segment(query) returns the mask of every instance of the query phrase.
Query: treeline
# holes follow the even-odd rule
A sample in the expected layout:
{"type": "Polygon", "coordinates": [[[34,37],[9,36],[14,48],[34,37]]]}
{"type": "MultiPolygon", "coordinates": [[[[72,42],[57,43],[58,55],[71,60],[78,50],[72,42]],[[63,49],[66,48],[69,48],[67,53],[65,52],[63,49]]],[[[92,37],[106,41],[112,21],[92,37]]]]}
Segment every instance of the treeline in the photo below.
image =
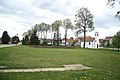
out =
{"type": "Polygon", "coordinates": [[[47,38],[48,32],[52,34],[48,34],[51,35],[51,44],[59,45],[61,39],[60,28],[62,25],[64,27],[65,33],[65,41],[66,43],[67,33],[68,29],[71,29],[72,30],[74,26],[73,27],[72,23],[70,19],[66,19],[62,21],[60,20],[53,21],[55,22],[51,24],[52,25],[43,22],[39,24],[37,24],[33,27],[31,28],[33,29],[29,30],[22,35],[24,36],[22,42],[24,45],[30,44],[31,45],[36,45],[40,44],[39,41],[40,43],[38,36],[40,36],[40,38],[42,41],[41,45],[42,44],[45,44],[46,46],[47,42],[47,38]]]}
{"type": "Polygon", "coordinates": [[[53,41],[53,44],[58,45],[59,45],[61,38],[61,34],[63,33],[60,33],[60,27],[63,27],[65,32],[64,36],[65,44],[66,46],[67,34],[69,29],[72,30],[76,31],[75,32],[76,37],[77,36],[81,33],[83,32],[84,34],[84,49],[85,47],[85,39],[86,33],[87,31],[91,31],[94,30],[93,21],[93,16],[88,9],[89,8],[85,8],[83,7],[81,8],[76,12],[75,17],[75,21],[74,19],[75,24],[74,27],[70,19],[59,20],[54,21],[51,25],[43,22],[39,24],[37,24],[33,27],[31,28],[33,29],[29,30],[22,35],[24,36],[22,42],[23,40],[23,44],[38,44],[37,42],[38,40],[38,36],[41,36],[40,39],[44,39],[43,43],[42,44],[48,43],[46,42],[47,38],[47,33],[50,32],[52,33],[48,35],[51,35],[51,39],[54,39],[51,42],[53,41]],[[32,40],[36,40],[36,42],[37,43],[34,43],[35,41],[30,41],[32,40]],[[36,39],[31,39],[34,38],[36,39]]]}

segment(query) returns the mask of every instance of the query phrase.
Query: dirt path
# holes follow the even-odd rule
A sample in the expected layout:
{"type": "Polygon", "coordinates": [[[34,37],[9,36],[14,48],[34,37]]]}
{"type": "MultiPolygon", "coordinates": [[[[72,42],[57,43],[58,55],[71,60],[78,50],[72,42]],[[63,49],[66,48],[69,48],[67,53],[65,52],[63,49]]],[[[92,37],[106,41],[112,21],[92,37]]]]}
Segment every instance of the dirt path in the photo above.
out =
{"type": "Polygon", "coordinates": [[[61,68],[43,68],[29,69],[1,69],[0,72],[35,72],[48,71],[62,71],[75,70],[80,70],[89,69],[93,69],[90,67],[88,67],[81,64],[73,64],[69,65],[62,65],[65,67],[61,68]]]}

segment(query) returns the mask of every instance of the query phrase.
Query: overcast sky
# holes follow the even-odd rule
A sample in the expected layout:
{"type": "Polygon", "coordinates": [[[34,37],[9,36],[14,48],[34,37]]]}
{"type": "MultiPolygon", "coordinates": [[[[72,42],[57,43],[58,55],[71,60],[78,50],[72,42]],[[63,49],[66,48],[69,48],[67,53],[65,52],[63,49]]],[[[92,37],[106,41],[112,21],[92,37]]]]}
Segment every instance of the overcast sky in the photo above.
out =
{"type": "MultiPolygon", "coordinates": [[[[96,31],[99,32],[100,36],[100,38],[104,38],[106,36],[113,36],[116,32],[120,30],[120,21],[119,21],[114,17],[116,13],[120,7],[109,8],[106,4],[107,4],[107,0],[0,0],[0,36],[2,36],[3,31],[8,31],[8,33],[11,37],[17,34],[18,34],[20,38],[22,38],[22,34],[28,30],[36,24],[38,24],[42,22],[45,22],[50,24],[56,20],[62,20],[66,18],[70,18],[73,22],[75,18],[76,11],[82,7],[87,7],[94,16],[94,22],[95,30],[91,32],[88,32],[87,35],[94,37],[94,34],[96,31]]],[[[68,33],[68,37],[72,37],[74,33],[75,32],[69,31],[68,33]]],[[[63,30],[61,28],[61,33],[65,34],[64,33],[63,30]]],[[[82,37],[82,34],[81,35],[82,37]]],[[[63,38],[63,35],[62,36],[63,38]]]]}

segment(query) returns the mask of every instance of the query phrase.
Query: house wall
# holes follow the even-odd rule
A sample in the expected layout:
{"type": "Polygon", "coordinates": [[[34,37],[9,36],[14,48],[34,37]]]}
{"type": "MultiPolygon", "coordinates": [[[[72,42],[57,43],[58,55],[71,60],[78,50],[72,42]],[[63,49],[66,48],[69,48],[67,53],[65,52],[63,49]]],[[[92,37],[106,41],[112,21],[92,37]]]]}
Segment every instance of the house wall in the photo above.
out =
{"type": "MultiPolygon", "coordinates": [[[[85,47],[86,48],[99,48],[100,43],[99,42],[99,33],[97,31],[95,34],[95,40],[94,40],[90,42],[86,42],[85,47]]],[[[85,42],[81,42],[81,47],[83,47],[84,43],[85,42]]]]}
{"type": "Polygon", "coordinates": [[[93,44],[93,48],[99,48],[100,45],[99,40],[94,40],[93,44]]]}
{"type": "Polygon", "coordinates": [[[94,44],[94,48],[99,48],[100,43],[99,42],[99,33],[97,32],[95,32],[95,37],[94,44]]]}
{"type": "MultiPolygon", "coordinates": [[[[85,45],[85,48],[93,48],[93,42],[86,42],[85,45]]],[[[84,42],[81,42],[81,47],[83,47],[84,46],[84,42]]]]}
{"type": "MultiPolygon", "coordinates": [[[[85,48],[99,48],[100,43],[99,42],[94,40],[93,42],[86,42],[85,44],[85,48]],[[89,43],[90,43],[90,44],[89,45],[89,43]]],[[[84,43],[85,42],[81,42],[81,47],[83,47],[84,43]]]]}

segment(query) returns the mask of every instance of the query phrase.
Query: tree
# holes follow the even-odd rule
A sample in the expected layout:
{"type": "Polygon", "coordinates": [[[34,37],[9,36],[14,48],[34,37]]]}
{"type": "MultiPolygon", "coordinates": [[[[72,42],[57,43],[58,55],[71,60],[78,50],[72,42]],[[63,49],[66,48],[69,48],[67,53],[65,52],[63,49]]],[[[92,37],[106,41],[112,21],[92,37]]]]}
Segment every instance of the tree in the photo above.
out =
{"type": "Polygon", "coordinates": [[[50,32],[50,25],[45,23],[43,23],[43,26],[44,38],[47,39],[47,34],[49,30],[50,32]]]}
{"type": "Polygon", "coordinates": [[[33,33],[33,31],[32,30],[28,30],[26,35],[27,35],[29,39],[32,35],[33,33]]]}
{"type": "Polygon", "coordinates": [[[118,32],[117,33],[113,38],[113,39],[112,43],[113,47],[118,48],[119,51],[120,45],[120,31],[118,32]]]}
{"type": "Polygon", "coordinates": [[[68,29],[73,29],[73,27],[72,23],[70,19],[64,19],[63,21],[63,25],[65,32],[65,47],[66,45],[66,39],[67,41],[66,37],[67,39],[67,33],[68,29]]]}
{"type": "Polygon", "coordinates": [[[25,41],[24,36],[22,40],[22,45],[25,45],[25,41]]]}
{"type": "Polygon", "coordinates": [[[29,38],[27,34],[24,39],[23,37],[22,44],[24,45],[28,45],[29,43],[29,38]]]}
{"type": "Polygon", "coordinates": [[[29,43],[29,38],[27,34],[25,37],[25,45],[28,45],[29,43]]]}
{"type": "Polygon", "coordinates": [[[12,44],[18,44],[19,40],[20,41],[18,36],[17,35],[13,37],[12,38],[12,44]]]}
{"type": "MultiPolygon", "coordinates": [[[[120,4],[120,0],[108,0],[107,5],[112,6],[110,7],[114,7],[117,2],[120,4]]],[[[116,11],[118,12],[116,13],[115,18],[119,18],[117,19],[120,20],[120,11],[116,11]]]]}
{"type": "Polygon", "coordinates": [[[51,46],[53,43],[53,35],[52,37],[54,30],[54,23],[52,23],[50,28],[51,34],[51,46]]]}
{"type": "Polygon", "coordinates": [[[92,31],[94,29],[93,24],[93,16],[87,8],[82,8],[84,7],[80,8],[77,12],[75,16],[75,28],[77,33],[85,32],[84,33],[84,48],[85,48],[86,34],[87,31],[92,31]]]}
{"type": "Polygon", "coordinates": [[[2,37],[2,44],[9,44],[10,40],[10,36],[8,35],[7,31],[4,31],[2,37]]]}
{"type": "Polygon", "coordinates": [[[59,45],[59,40],[60,42],[59,37],[60,39],[60,33],[58,32],[60,32],[59,28],[60,28],[61,25],[62,27],[62,21],[61,20],[57,20],[53,22],[55,23],[52,24],[53,29],[56,33],[57,37],[57,45],[59,45]]]}
{"type": "Polygon", "coordinates": [[[32,33],[32,36],[30,38],[30,45],[39,45],[39,41],[38,36],[37,37],[35,31],[33,35],[32,33]]]}

